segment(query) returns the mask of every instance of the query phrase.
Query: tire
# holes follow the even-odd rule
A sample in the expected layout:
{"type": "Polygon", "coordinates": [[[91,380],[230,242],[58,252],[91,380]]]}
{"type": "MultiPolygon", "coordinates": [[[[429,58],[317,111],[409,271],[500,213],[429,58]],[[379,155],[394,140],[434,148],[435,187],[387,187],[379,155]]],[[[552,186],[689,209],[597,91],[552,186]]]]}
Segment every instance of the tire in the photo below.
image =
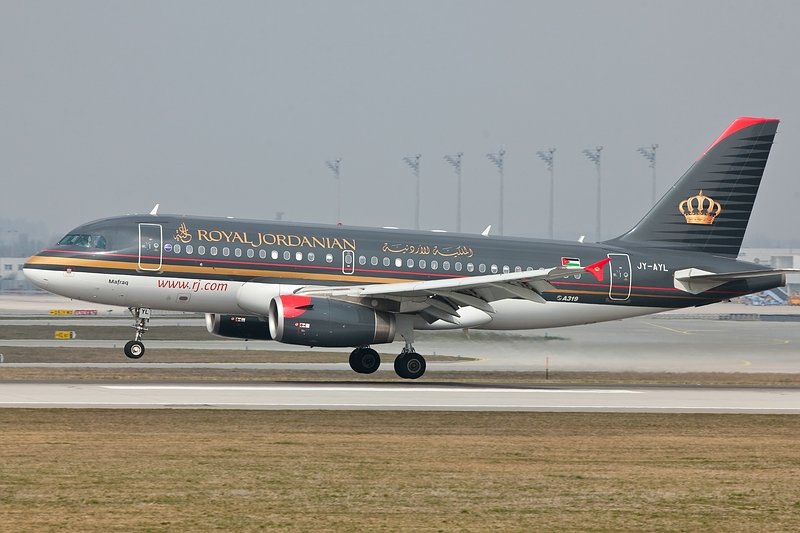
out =
{"type": "Polygon", "coordinates": [[[368,348],[359,348],[351,352],[349,360],[350,366],[355,372],[363,374],[371,374],[378,370],[381,362],[379,354],[374,349],[368,348]]]}
{"type": "Polygon", "coordinates": [[[418,379],[426,372],[426,362],[424,357],[414,352],[410,352],[405,354],[402,354],[395,359],[395,371],[401,378],[408,379],[418,379]]]}
{"type": "Polygon", "coordinates": [[[127,357],[131,359],[138,359],[142,357],[145,352],[145,348],[143,344],[139,341],[130,341],[125,344],[124,352],[127,357]]]}

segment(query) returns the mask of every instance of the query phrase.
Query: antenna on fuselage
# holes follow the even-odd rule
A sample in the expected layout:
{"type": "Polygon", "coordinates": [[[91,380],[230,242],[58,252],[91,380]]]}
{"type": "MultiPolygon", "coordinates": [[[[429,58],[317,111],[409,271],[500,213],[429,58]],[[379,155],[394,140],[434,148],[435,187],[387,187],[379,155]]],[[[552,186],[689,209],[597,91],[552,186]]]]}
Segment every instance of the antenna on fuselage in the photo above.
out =
{"type": "Polygon", "coordinates": [[[157,203],[154,207],[150,212],[149,214],[153,216],[157,216],[158,214],[158,210],[160,206],[161,205],[157,203]]]}
{"type": "Polygon", "coordinates": [[[490,231],[492,226],[490,225],[486,227],[486,228],[482,233],[481,231],[481,235],[485,236],[489,236],[490,231]]]}

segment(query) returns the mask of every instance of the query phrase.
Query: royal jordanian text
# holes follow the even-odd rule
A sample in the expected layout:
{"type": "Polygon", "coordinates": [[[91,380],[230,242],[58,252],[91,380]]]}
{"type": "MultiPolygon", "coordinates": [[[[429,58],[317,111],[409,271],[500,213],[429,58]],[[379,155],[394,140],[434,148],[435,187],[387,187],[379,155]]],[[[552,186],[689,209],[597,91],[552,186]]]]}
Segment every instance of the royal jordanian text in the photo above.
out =
{"type": "Polygon", "coordinates": [[[194,240],[206,242],[216,242],[237,243],[256,248],[267,246],[300,247],[351,250],[355,251],[357,242],[353,239],[290,234],[254,233],[213,229],[197,229],[194,235],[188,229],[185,224],[181,224],[175,235],[175,239],[180,242],[186,244],[194,240]]]}

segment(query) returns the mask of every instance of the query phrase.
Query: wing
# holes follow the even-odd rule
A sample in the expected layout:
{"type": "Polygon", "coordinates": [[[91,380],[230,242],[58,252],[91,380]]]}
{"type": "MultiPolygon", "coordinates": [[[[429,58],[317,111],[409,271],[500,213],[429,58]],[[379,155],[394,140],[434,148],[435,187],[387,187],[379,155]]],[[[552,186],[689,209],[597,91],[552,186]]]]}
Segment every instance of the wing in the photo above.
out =
{"type": "Polygon", "coordinates": [[[511,298],[520,298],[539,303],[546,303],[541,292],[555,289],[549,282],[587,271],[599,281],[603,281],[604,266],[611,260],[607,258],[585,267],[571,267],[563,266],[529,271],[413,282],[360,285],[341,287],[309,287],[299,290],[298,294],[315,295],[346,299],[370,298],[392,303],[389,309],[396,312],[417,313],[431,322],[440,319],[453,324],[465,325],[458,320],[461,316],[457,309],[464,307],[472,307],[489,314],[496,312],[490,302],[511,298]]]}
{"type": "Polygon", "coordinates": [[[674,286],[678,289],[693,294],[698,294],[732,281],[752,279],[789,273],[799,273],[800,269],[755,270],[724,273],[713,273],[696,268],[682,269],[674,272],[674,286]]]}

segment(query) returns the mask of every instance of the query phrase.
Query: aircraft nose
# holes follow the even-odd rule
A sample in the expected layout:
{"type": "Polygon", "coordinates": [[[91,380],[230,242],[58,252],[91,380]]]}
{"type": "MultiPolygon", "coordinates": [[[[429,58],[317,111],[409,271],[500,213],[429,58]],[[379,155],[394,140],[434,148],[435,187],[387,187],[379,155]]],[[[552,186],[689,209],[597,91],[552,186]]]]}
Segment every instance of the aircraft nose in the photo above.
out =
{"type": "Polygon", "coordinates": [[[23,267],[23,274],[31,283],[40,288],[47,289],[51,272],[31,267],[27,265],[23,267]]]}

